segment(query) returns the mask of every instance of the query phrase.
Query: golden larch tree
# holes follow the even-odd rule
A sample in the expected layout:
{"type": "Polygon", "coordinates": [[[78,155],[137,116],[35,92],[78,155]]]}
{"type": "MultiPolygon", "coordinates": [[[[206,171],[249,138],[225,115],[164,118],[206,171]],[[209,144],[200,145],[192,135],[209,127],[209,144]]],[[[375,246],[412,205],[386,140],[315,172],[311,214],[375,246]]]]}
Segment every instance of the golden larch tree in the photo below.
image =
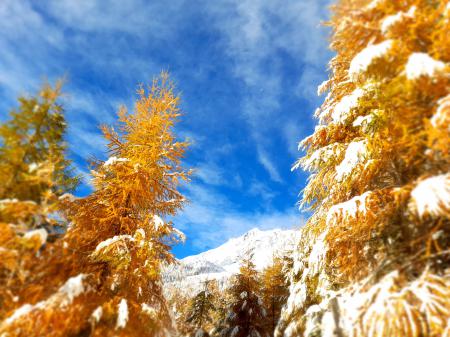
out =
{"type": "Polygon", "coordinates": [[[190,172],[181,166],[181,161],[188,143],[178,141],[174,133],[174,124],[179,116],[179,98],[165,72],[146,90],[143,86],[138,91],[139,97],[131,114],[123,107],[119,112],[119,124],[117,128],[103,126],[102,130],[108,142],[109,160],[93,162],[92,181],[95,190],[85,198],[73,199],[65,198],[67,217],[70,224],[66,234],[47,256],[47,265],[35,267],[33,285],[22,290],[20,307],[0,324],[0,333],[22,336],[170,336],[172,329],[172,322],[163,293],[160,271],[162,263],[171,263],[174,258],[170,251],[170,245],[181,238],[181,234],[164,217],[175,215],[186,201],[177,189],[180,183],[189,179],[190,172]]]}
{"type": "Polygon", "coordinates": [[[316,112],[319,123],[314,133],[301,142],[308,154],[296,164],[312,172],[303,196],[303,203],[310,205],[314,213],[302,231],[303,237],[295,257],[290,298],[277,331],[277,336],[448,336],[450,317],[450,160],[449,156],[450,84],[450,7],[446,1],[428,0],[387,1],[341,0],[333,7],[331,47],[337,54],[330,62],[331,78],[319,87],[319,93],[329,92],[323,104],[316,112]]]}
{"type": "Polygon", "coordinates": [[[285,304],[289,293],[288,286],[288,281],[285,272],[285,262],[282,257],[276,256],[274,255],[271,262],[261,273],[261,296],[266,313],[266,317],[265,321],[266,327],[266,331],[268,331],[270,336],[273,336],[274,332],[279,320],[282,308],[285,304]]]}
{"type": "Polygon", "coordinates": [[[0,126],[0,290],[0,321],[8,311],[17,306],[18,298],[17,289],[24,287],[28,280],[29,268],[42,260],[38,251],[49,245],[63,230],[64,223],[58,220],[59,200],[65,193],[73,191],[78,183],[78,178],[73,173],[71,163],[66,157],[66,145],[64,141],[66,126],[63,106],[58,102],[61,95],[62,82],[60,81],[53,87],[45,83],[36,96],[20,96],[18,108],[10,112],[10,119],[0,126]]]}

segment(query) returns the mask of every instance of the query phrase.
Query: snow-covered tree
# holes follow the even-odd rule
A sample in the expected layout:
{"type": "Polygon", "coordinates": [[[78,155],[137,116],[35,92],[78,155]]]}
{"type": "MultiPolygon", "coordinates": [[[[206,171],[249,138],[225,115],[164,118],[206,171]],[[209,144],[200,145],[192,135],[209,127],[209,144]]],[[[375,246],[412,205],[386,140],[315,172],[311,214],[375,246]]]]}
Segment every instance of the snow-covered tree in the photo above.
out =
{"type": "Polygon", "coordinates": [[[133,113],[128,113],[124,107],[119,112],[119,124],[117,129],[106,127],[102,128],[108,142],[109,160],[93,162],[92,181],[95,190],[88,197],[72,200],[65,198],[65,204],[70,224],[66,234],[46,256],[48,264],[37,266],[33,273],[32,286],[21,290],[19,301],[20,307],[11,313],[0,324],[0,333],[23,336],[170,336],[171,320],[162,289],[160,272],[161,264],[173,262],[170,245],[179,239],[180,233],[162,217],[175,214],[185,203],[185,199],[177,190],[180,181],[188,180],[190,172],[181,167],[181,160],[187,144],[177,140],[173,130],[174,123],[179,115],[179,100],[167,75],[163,73],[146,91],[142,86],[138,91],[139,98],[136,102],[133,113]]]}
{"type": "Polygon", "coordinates": [[[331,24],[333,31],[331,46],[337,54],[330,62],[331,76],[319,89],[319,93],[328,92],[325,102],[316,112],[319,122],[314,133],[302,142],[308,154],[295,165],[313,172],[304,191],[303,203],[310,205],[314,213],[302,231],[303,238],[295,258],[288,304],[277,331],[277,336],[442,336],[450,333],[450,258],[448,249],[450,241],[450,160],[449,155],[450,133],[450,6],[446,1],[428,0],[387,1],[341,0],[335,7],[331,24]]]}
{"type": "Polygon", "coordinates": [[[261,295],[267,315],[265,321],[266,329],[272,337],[274,332],[274,331],[280,317],[282,307],[285,305],[289,293],[288,288],[288,284],[285,272],[285,262],[282,257],[273,256],[272,263],[261,272],[261,295]]]}
{"type": "Polygon", "coordinates": [[[65,156],[66,147],[64,140],[66,126],[63,108],[58,102],[61,92],[60,81],[54,88],[47,84],[43,85],[37,96],[19,97],[19,109],[10,111],[10,119],[0,127],[0,321],[7,312],[17,306],[18,296],[17,289],[26,285],[28,280],[29,268],[39,262],[40,258],[37,253],[49,241],[53,241],[60,231],[62,223],[54,216],[58,210],[59,199],[64,193],[72,191],[78,183],[77,177],[73,175],[70,162],[65,156]]]}
{"type": "Polygon", "coordinates": [[[221,337],[264,337],[269,335],[265,327],[266,314],[261,297],[261,285],[258,273],[255,268],[254,264],[250,258],[246,258],[241,261],[240,272],[234,276],[230,289],[228,290],[230,294],[230,299],[228,312],[223,322],[218,322],[213,335],[221,337]]]}
{"type": "Polygon", "coordinates": [[[191,336],[210,336],[206,331],[211,327],[210,325],[212,322],[212,314],[215,309],[214,303],[215,303],[214,293],[211,291],[209,283],[212,283],[209,281],[205,281],[204,286],[202,290],[196,294],[190,302],[187,314],[186,322],[190,325],[193,332],[191,336]]]}

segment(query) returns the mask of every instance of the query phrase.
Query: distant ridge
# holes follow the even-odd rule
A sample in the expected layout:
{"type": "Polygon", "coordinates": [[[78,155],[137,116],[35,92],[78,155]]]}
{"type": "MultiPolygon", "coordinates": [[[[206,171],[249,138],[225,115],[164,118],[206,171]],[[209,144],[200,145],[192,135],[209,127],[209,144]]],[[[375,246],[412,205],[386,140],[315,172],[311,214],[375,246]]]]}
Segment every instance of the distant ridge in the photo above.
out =
{"type": "Polygon", "coordinates": [[[217,280],[221,287],[225,286],[230,277],[239,271],[239,264],[241,259],[248,254],[253,254],[253,261],[259,271],[269,265],[274,254],[282,253],[293,249],[299,239],[299,231],[275,229],[265,231],[255,228],[239,237],[230,239],[229,241],[218,247],[199,254],[186,257],[178,261],[178,265],[172,265],[166,268],[163,273],[163,280],[167,288],[175,287],[183,291],[198,290],[204,280],[217,280]]]}

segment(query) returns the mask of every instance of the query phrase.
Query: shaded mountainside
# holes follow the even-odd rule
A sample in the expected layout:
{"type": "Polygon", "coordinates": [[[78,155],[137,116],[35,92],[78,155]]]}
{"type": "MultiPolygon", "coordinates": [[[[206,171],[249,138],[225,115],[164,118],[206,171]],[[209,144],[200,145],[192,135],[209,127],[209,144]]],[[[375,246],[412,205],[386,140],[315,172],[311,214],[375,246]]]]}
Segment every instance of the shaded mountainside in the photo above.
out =
{"type": "Polygon", "coordinates": [[[294,248],[299,239],[299,230],[284,230],[278,229],[263,231],[255,228],[239,237],[231,239],[222,245],[218,247],[196,255],[186,257],[178,261],[178,263],[165,268],[163,275],[164,282],[168,288],[174,287],[186,291],[199,289],[202,282],[206,280],[217,280],[221,287],[225,286],[230,276],[239,271],[239,264],[242,258],[249,254],[253,254],[253,260],[257,270],[261,270],[268,266],[274,255],[281,254],[294,248]]]}

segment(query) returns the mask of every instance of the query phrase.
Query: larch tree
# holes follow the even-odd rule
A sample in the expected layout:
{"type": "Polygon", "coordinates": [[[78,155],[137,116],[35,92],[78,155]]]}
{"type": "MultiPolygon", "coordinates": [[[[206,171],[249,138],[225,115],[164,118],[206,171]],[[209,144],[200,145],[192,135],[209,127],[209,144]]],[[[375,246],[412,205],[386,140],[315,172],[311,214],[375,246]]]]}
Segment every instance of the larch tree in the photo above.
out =
{"type": "Polygon", "coordinates": [[[19,301],[21,306],[10,314],[0,325],[0,332],[16,336],[167,336],[171,334],[172,322],[162,290],[160,270],[162,263],[170,263],[174,259],[170,251],[170,244],[180,239],[181,233],[162,217],[174,215],[187,202],[177,189],[180,183],[189,179],[190,172],[180,165],[187,143],[178,141],[174,133],[174,124],[179,116],[179,99],[167,74],[163,73],[147,90],[142,86],[132,114],[124,108],[119,110],[119,127],[101,127],[108,142],[109,160],[93,162],[92,179],[94,190],[88,197],[76,199],[65,199],[68,220],[70,224],[65,235],[46,256],[48,262],[43,269],[37,265],[32,286],[22,290],[19,301]]]}
{"type": "Polygon", "coordinates": [[[265,319],[266,329],[272,337],[279,320],[282,308],[286,303],[289,293],[288,283],[286,275],[285,264],[283,258],[277,256],[273,256],[272,263],[261,272],[261,297],[267,314],[265,319]]]}
{"type": "Polygon", "coordinates": [[[230,299],[228,313],[223,322],[218,322],[214,331],[213,336],[224,337],[264,337],[269,336],[265,326],[266,312],[261,297],[261,285],[258,273],[255,268],[255,266],[250,257],[242,259],[239,273],[235,275],[230,288],[229,287],[230,299]]]}
{"type": "Polygon", "coordinates": [[[18,298],[17,289],[27,284],[29,268],[42,260],[38,252],[49,241],[53,241],[64,230],[60,227],[64,225],[56,216],[59,209],[59,198],[66,193],[74,190],[78,183],[78,178],[73,173],[71,162],[65,157],[66,145],[64,141],[66,126],[63,107],[59,103],[62,83],[58,82],[54,88],[45,83],[36,96],[20,96],[18,109],[10,111],[10,119],[0,126],[0,290],[0,321],[8,311],[17,306],[18,298]]]}
{"type": "Polygon", "coordinates": [[[303,203],[310,205],[314,213],[302,231],[303,238],[295,257],[290,298],[277,331],[278,336],[450,336],[450,308],[450,160],[449,155],[450,123],[450,7],[447,1],[429,0],[387,1],[341,0],[334,8],[334,15],[330,23],[333,30],[331,45],[337,55],[330,61],[331,78],[319,87],[319,93],[329,91],[324,103],[316,112],[319,122],[314,133],[301,142],[308,154],[295,165],[313,172],[304,191],[303,203]]]}
{"type": "Polygon", "coordinates": [[[188,311],[191,298],[184,290],[174,286],[169,286],[165,283],[164,289],[164,293],[167,300],[168,306],[171,310],[172,315],[176,328],[176,332],[175,336],[188,336],[191,331],[191,327],[186,321],[188,315],[188,311]]]}
{"type": "Polygon", "coordinates": [[[212,315],[215,310],[215,306],[214,304],[216,300],[214,297],[214,293],[210,290],[211,284],[210,286],[211,281],[205,281],[203,289],[199,292],[191,299],[187,314],[186,322],[191,326],[191,335],[196,337],[209,336],[208,331],[212,328],[211,324],[213,319],[212,315]]]}

